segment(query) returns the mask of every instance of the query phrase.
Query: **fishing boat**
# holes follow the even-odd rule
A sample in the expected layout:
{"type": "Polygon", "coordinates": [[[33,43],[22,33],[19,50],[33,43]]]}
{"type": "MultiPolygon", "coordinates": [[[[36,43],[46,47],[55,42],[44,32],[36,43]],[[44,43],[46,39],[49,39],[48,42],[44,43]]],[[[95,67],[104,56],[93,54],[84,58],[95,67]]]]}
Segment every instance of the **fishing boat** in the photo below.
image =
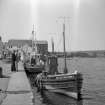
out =
{"type": "MultiPolygon", "coordinates": [[[[27,74],[31,74],[32,72],[32,74],[37,73],[41,73],[43,71],[44,67],[44,62],[41,60],[42,54],[38,54],[37,51],[36,41],[34,27],[33,25],[33,29],[32,33],[33,37],[32,42],[32,51],[29,55],[29,57],[27,57],[27,59],[24,63],[24,68],[27,74]]],[[[27,55],[27,56],[28,56],[28,55],[27,55]]]]}
{"type": "Polygon", "coordinates": [[[24,68],[27,74],[30,74],[33,73],[31,74],[36,73],[37,74],[42,72],[44,69],[44,64],[40,63],[39,58],[40,60],[40,54],[36,54],[32,56],[34,56],[34,59],[33,64],[31,61],[27,62],[24,63],[24,68]]]}
{"type": "Polygon", "coordinates": [[[81,73],[77,71],[74,71],[74,73],[71,73],[67,71],[71,71],[67,69],[66,58],[65,42],[65,24],[63,24],[63,37],[64,41],[63,39],[64,45],[63,43],[64,47],[64,66],[65,64],[64,68],[63,73],[59,73],[58,70],[57,65],[58,67],[58,59],[56,55],[54,54],[49,55],[51,56],[47,56],[47,60],[46,64],[45,71],[44,71],[41,73],[37,75],[36,80],[36,86],[39,88],[37,89],[43,91],[47,90],[51,92],[59,93],[62,94],[72,97],[76,99],[79,99],[80,98],[81,90],[82,86],[83,78],[81,73]]]}

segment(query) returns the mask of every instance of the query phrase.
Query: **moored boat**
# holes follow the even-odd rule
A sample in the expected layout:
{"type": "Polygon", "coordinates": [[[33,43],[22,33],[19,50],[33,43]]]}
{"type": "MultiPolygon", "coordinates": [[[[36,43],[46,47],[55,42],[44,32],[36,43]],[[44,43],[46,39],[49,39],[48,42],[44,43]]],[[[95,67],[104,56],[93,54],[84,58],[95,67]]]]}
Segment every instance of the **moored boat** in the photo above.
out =
{"type": "Polygon", "coordinates": [[[79,99],[80,97],[82,85],[83,79],[82,74],[77,71],[73,72],[75,73],[70,73],[67,71],[71,71],[67,69],[66,62],[66,57],[65,42],[65,24],[63,24],[63,30],[64,28],[63,32],[64,50],[64,66],[65,64],[64,69],[64,73],[59,73],[58,70],[58,63],[57,58],[58,60],[57,56],[56,56],[53,54],[49,56],[47,56],[47,60],[46,64],[45,71],[44,71],[41,73],[37,75],[36,80],[36,85],[38,88],[38,90],[45,91],[43,90],[47,90],[49,91],[58,93],[67,95],[72,97],[76,99],[79,99]]]}
{"type": "Polygon", "coordinates": [[[40,55],[38,54],[34,55],[32,55],[36,57],[32,60],[34,61],[25,62],[24,64],[24,68],[26,72],[26,73],[30,74],[33,73],[31,74],[36,73],[37,74],[42,72],[44,69],[44,61],[43,63],[41,62],[40,61],[40,55]]]}
{"type": "Polygon", "coordinates": [[[43,71],[44,67],[44,61],[42,59],[43,55],[42,57],[43,53],[42,55],[41,52],[39,54],[37,50],[37,46],[36,43],[37,45],[36,41],[36,37],[34,29],[34,25],[33,24],[33,29],[32,34],[33,38],[32,39],[32,51],[31,52],[26,54],[25,57],[26,58],[24,62],[24,68],[27,74],[33,73],[31,74],[35,73],[38,74],[36,73],[41,73],[43,71]]]}
{"type": "MultiPolygon", "coordinates": [[[[46,71],[37,75],[36,80],[36,84],[38,88],[38,90],[47,90],[51,92],[54,92],[67,95],[68,96],[70,96],[76,99],[79,99],[81,93],[82,83],[83,79],[82,74],[76,71],[73,73],[57,73],[59,72],[55,69],[57,68],[55,64],[55,66],[53,65],[50,64],[52,63],[47,64],[49,65],[48,69],[52,71],[48,72],[46,72],[46,71]]],[[[53,56],[51,58],[50,56],[49,62],[52,62],[51,59],[53,58],[53,63],[55,58],[56,61],[57,59],[57,58],[53,56]]]]}

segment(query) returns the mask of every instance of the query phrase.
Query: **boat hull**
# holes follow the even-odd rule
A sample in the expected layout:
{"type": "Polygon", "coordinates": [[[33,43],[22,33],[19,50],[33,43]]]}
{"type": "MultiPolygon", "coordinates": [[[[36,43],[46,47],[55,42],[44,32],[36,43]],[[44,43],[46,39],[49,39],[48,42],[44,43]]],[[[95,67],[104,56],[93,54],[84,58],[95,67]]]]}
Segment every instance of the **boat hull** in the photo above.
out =
{"type": "Polygon", "coordinates": [[[64,89],[60,89],[47,86],[46,85],[46,90],[49,90],[47,91],[58,93],[69,96],[70,97],[74,97],[72,98],[78,99],[79,95],[80,94],[76,92],[72,92],[69,88],[70,91],[68,91],[64,89]]]}
{"type": "Polygon", "coordinates": [[[41,73],[43,71],[44,67],[39,65],[35,65],[33,66],[29,64],[24,64],[24,68],[27,73],[41,73]]]}
{"type": "Polygon", "coordinates": [[[72,97],[76,99],[78,99],[79,96],[81,92],[82,84],[83,78],[82,80],[82,75],[78,73],[79,74],[65,75],[67,74],[63,75],[56,76],[58,75],[54,76],[40,79],[37,79],[38,88],[45,90],[47,90],[53,92],[64,94],[72,97]]]}

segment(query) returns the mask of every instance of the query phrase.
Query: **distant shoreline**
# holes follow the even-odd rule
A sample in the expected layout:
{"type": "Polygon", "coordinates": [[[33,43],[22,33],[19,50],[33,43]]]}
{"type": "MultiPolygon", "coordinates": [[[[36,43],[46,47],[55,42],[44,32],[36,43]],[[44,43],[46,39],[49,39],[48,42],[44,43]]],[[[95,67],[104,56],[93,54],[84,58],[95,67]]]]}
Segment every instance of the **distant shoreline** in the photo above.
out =
{"type": "MultiPolygon", "coordinates": [[[[69,57],[87,57],[91,58],[98,57],[105,57],[105,50],[95,50],[93,51],[82,51],[70,52],[66,52],[66,56],[69,57]]],[[[55,54],[59,57],[64,57],[64,53],[62,52],[54,52],[54,54],[55,54]]],[[[49,54],[52,54],[52,52],[49,52],[49,54]]]]}

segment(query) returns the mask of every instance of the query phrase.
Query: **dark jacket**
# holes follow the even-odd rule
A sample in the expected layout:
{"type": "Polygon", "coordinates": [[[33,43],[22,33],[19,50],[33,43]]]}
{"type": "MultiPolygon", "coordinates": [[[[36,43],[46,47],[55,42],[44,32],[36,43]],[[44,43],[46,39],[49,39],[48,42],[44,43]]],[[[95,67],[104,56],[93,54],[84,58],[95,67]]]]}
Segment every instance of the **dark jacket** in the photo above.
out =
{"type": "Polygon", "coordinates": [[[12,55],[12,61],[15,62],[16,60],[16,56],[14,52],[12,55]]]}

